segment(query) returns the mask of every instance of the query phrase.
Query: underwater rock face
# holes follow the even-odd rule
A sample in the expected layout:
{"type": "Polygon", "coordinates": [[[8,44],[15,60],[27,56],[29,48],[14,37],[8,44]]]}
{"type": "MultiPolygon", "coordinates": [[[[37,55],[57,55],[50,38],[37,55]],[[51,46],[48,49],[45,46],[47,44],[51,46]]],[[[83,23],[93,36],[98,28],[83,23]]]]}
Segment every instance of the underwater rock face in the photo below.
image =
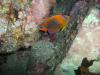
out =
{"type": "Polygon", "coordinates": [[[32,10],[33,14],[32,12],[34,20],[37,24],[40,20],[41,22],[41,19],[45,17],[45,16],[49,14],[49,7],[50,3],[49,5],[49,0],[32,0],[32,10]]]}
{"type": "MultiPolygon", "coordinates": [[[[60,64],[62,71],[64,68],[65,72],[63,73],[66,73],[61,75],[67,75],[65,74],[70,75],[74,75],[76,74],[71,74],[69,73],[73,73],[75,69],[77,69],[78,66],[80,66],[81,62],[84,57],[86,57],[90,60],[91,59],[97,59],[97,57],[100,57],[100,18],[99,14],[100,16],[100,12],[99,10],[94,8],[94,9],[91,10],[89,14],[85,19],[83,22],[82,27],[81,29],[80,27],[80,31],[74,41],[69,51],[66,55],[66,57],[63,61],[61,65],[60,64]],[[68,66],[71,68],[70,70],[68,67],[68,66]]],[[[95,61],[93,65],[93,66],[90,67],[90,71],[96,73],[100,73],[100,61],[95,61]]]]}
{"type": "Polygon", "coordinates": [[[0,35],[6,32],[6,27],[7,23],[5,19],[6,18],[0,17],[0,35]]]}
{"type": "Polygon", "coordinates": [[[8,53],[14,51],[16,51],[17,47],[17,43],[16,43],[15,39],[14,39],[10,37],[8,37],[7,42],[3,43],[3,45],[1,47],[0,53],[8,53]]]}
{"type": "Polygon", "coordinates": [[[87,4],[87,2],[85,1],[80,1],[76,2],[71,11],[70,14],[75,22],[76,20],[77,22],[77,16],[75,15],[79,15],[77,14],[84,12],[88,9],[87,4]]]}

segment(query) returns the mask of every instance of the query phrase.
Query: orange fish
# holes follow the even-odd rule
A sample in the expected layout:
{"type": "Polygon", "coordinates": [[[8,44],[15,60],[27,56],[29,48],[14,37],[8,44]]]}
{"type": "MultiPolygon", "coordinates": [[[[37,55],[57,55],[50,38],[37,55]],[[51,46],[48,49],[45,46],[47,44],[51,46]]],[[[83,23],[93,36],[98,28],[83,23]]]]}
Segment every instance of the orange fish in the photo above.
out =
{"type": "Polygon", "coordinates": [[[44,21],[43,23],[39,25],[40,28],[39,29],[40,31],[44,31],[45,32],[49,31],[53,33],[58,32],[56,31],[62,30],[63,31],[66,27],[66,25],[67,27],[70,20],[70,17],[68,15],[67,19],[65,16],[59,15],[55,15],[53,16],[52,16],[44,21]]]}

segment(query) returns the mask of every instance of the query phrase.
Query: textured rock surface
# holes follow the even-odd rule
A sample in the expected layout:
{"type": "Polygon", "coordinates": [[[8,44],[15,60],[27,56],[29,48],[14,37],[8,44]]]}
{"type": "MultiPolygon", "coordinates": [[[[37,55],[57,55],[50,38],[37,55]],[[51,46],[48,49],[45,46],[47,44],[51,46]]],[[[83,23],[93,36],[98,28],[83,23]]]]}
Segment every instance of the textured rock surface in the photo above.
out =
{"type": "Polygon", "coordinates": [[[16,51],[17,47],[17,45],[16,40],[11,37],[8,37],[6,40],[5,44],[4,42],[3,45],[1,47],[0,53],[4,53],[9,52],[7,53],[14,51],[16,51]]]}
{"type": "MultiPolygon", "coordinates": [[[[80,31],[74,41],[68,53],[67,53],[65,58],[61,65],[62,73],[61,75],[75,75],[74,72],[75,68],[76,70],[79,65],[80,67],[81,62],[83,57],[87,57],[89,59],[97,59],[95,58],[100,57],[100,49],[99,44],[100,46],[100,39],[99,41],[100,35],[100,27],[99,29],[100,25],[100,18],[99,14],[100,16],[100,12],[99,10],[94,8],[94,9],[91,10],[88,16],[86,16],[86,17],[82,24],[82,28],[80,28],[80,31]]],[[[97,62],[94,62],[93,66],[90,67],[90,70],[91,72],[100,73],[100,69],[99,65],[100,67],[100,63],[99,61],[95,61],[97,62]]]]}
{"type": "Polygon", "coordinates": [[[0,17],[0,34],[2,34],[6,32],[6,27],[7,23],[5,19],[6,18],[0,17]]]}

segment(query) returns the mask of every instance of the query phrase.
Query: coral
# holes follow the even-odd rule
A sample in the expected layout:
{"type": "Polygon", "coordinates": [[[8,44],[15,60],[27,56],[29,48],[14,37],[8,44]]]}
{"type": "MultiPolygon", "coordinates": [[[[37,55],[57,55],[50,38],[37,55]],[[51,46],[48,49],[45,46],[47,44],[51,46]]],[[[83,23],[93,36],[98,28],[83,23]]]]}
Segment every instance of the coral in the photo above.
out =
{"type": "MultiPolygon", "coordinates": [[[[55,53],[55,48],[54,45],[50,42],[49,41],[42,40],[38,42],[32,47],[32,56],[35,61],[35,62],[41,62],[41,63],[49,63],[49,66],[52,66],[52,65],[50,65],[51,63],[49,62],[52,58],[56,56],[54,54],[55,53]]],[[[53,61],[52,61],[53,62],[53,61]]],[[[53,63],[52,64],[53,64],[53,63]]]]}
{"type": "Polygon", "coordinates": [[[16,40],[11,37],[7,37],[5,41],[5,43],[3,43],[3,44],[0,51],[1,53],[4,52],[2,53],[6,52],[4,53],[8,52],[7,53],[14,51],[16,51],[17,47],[17,45],[16,40]]]}

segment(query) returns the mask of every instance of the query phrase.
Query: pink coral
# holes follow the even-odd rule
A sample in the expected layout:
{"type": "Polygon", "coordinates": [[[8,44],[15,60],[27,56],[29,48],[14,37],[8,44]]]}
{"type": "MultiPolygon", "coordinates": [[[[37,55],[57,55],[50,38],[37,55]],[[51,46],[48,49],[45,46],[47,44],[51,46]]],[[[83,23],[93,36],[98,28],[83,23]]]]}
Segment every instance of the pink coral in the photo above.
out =
{"type": "Polygon", "coordinates": [[[37,23],[43,18],[47,15],[48,15],[49,11],[49,0],[32,0],[32,10],[34,21],[37,23]]]}
{"type": "Polygon", "coordinates": [[[33,17],[32,8],[28,8],[27,11],[28,14],[27,19],[27,23],[30,23],[31,22],[33,17]]]}

